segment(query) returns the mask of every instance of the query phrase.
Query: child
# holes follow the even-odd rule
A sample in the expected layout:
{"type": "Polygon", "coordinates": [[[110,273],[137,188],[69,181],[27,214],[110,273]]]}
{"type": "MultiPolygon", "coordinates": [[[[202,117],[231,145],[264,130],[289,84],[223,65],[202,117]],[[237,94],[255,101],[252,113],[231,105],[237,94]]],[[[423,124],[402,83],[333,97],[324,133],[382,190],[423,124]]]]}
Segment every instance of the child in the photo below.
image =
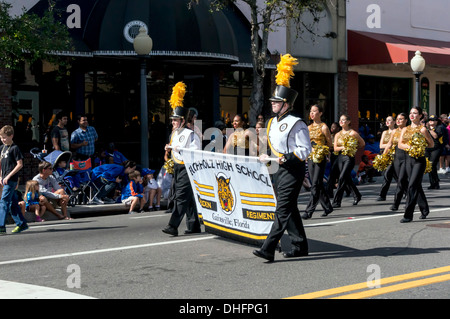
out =
{"type": "Polygon", "coordinates": [[[139,204],[139,213],[143,212],[143,207],[145,203],[143,199],[143,192],[142,179],[139,171],[135,171],[128,174],[130,181],[124,189],[123,189],[121,198],[122,202],[126,205],[130,205],[129,215],[134,212],[134,208],[139,204]]]}
{"type": "Polygon", "coordinates": [[[376,181],[373,178],[375,174],[375,170],[373,167],[372,162],[367,155],[362,155],[361,160],[362,160],[359,165],[358,172],[357,174],[360,180],[360,183],[363,184],[367,182],[372,183],[376,181]]]}
{"type": "Polygon", "coordinates": [[[16,192],[15,191],[18,181],[18,173],[23,166],[23,156],[18,146],[13,143],[14,130],[12,126],[7,125],[0,128],[0,137],[3,144],[0,147],[0,172],[0,184],[3,185],[3,189],[0,202],[0,235],[6,235],[6,229],[5,225],[6,215],[11,208],[11,215],[17,226],[11,233],[19,233],[29,228],[28,227],[27,222],[21,213],[16,192]]]}
{"type": "Polygon", "coordinates": [[[36,222],[41,222],[45,221],[41,218],[44,214],[46,210],[46,205],[40,204],[39,185],[38,181],[31,180],[26,183],[25,195],[24,197],[25,203],[25,209],[30,212],[35,211],[35,218],[36,222]]]}
{"type": "MultiPolygon", "coordinates": [[[[77,173],[76,175],[71,175],[73,176],[68,175],[64,177],[64,180],[68,182],[73,192],[77,192],[79,190],[80,184],[80,178],[77,173]]],[[[65,161],[59,161],[58,166],[55,171],[61,176],[64,174],[67,168],[67,162],[65,161]]]]}
{"type": "Polygon", "coordinates": [[[144,203],[150,202],[149,203],[148,211],[156,210],[160,210],[160,202],[162,191],[161,187],[158,184],[153,175],[155,171],[153,170],[147,169],[143,169],[142,173],[143,173],[144,177],[143,181],[144,189],[144,203]],[[156,204],[154,209],[153,206],[155,195],[156,197],[156,204]]]}

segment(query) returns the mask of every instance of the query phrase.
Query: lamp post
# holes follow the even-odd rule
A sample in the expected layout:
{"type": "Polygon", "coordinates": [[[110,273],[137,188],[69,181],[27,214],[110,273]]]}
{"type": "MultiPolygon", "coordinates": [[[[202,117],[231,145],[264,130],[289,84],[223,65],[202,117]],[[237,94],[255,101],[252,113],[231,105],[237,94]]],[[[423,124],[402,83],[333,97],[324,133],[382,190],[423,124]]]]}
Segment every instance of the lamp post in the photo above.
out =
{"type": "Polygon", "coordinates": [[[142,167],[147,167],[149,164],[148,139],[148,115],[147,98],[146,65],[146,61],[145,57],[149,55],[153,45],[152,39],[149,37],[145,28],[141,27],[139,30],[139,33],[135,38],[133,42],[134,49],[140,58],[141,61],[140,66],[140,97],[141,101],[140,105],[141,121],[141,163],[142,167]]]}
{"type": "Polygon", "coordinates": [[[414,56],[411,60],[410,65],[416,80],[416,95],[415,106],[417,106],[421,107],[420,88],[420,77],[423,73],[426,63],[425,64],[425,59],[421,56],[421,52],[420,51],[416,51],[414,56]]]}

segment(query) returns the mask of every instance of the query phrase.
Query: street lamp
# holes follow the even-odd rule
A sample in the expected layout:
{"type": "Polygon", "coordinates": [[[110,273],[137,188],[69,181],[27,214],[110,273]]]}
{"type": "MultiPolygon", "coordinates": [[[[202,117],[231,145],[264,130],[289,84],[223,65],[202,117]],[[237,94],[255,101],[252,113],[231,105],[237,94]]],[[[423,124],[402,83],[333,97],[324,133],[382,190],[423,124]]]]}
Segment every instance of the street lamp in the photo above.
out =
{"type": "Polygon", "coordinates": [[[147,167],[149,164],[148,139],[148,117],[147,98],[146,65],[146,61],[145,57],[149,55],[153,45],[152,39],[149,37],[145,28],[141,27],[139,30],[139,34],[134,38],[133,45],[134,49],[141,59],[140,70],[140,84],[141,114],[141,163],[142,167],[147,167]]]}
{"type": "Polygon", "coordinates": [[[422,75],[426,65],[425,60],[421,55],[421,51],[416,51],[414,56],[411,60],[410,65],[414,75],[415,75],[416,81],[416,102],[415,100],[416,106],[420,106],[420,85],[419,80],[421,75],[422,75]]]}

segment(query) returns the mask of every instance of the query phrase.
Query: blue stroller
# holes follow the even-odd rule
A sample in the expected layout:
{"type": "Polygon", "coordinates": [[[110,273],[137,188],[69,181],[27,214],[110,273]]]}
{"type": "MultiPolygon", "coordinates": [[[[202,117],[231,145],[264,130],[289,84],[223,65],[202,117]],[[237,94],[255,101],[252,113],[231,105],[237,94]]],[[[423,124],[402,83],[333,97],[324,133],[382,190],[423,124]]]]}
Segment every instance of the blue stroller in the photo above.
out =
{"type": "Polygon", "coordinates": [[[56,150],[48,154],[42,153],[40,149],[34,148],[29,151],[33,156],[39,160],[48,162],[52,164],[53,171],[53,175],[56,179],[58,183],[62,186],[69,197],[69,201],[68,205],[73,207],[78,201],[78,197],[80,190],[79,183],[80,183],[78,175],[79,174],[78,170],[70,170],[70,164],[72,157],[72,153],[68,151],[61,152],[63,151],[56,150]],[[67,163],[62,167],[60,167],[61,161],[67,163]]]}

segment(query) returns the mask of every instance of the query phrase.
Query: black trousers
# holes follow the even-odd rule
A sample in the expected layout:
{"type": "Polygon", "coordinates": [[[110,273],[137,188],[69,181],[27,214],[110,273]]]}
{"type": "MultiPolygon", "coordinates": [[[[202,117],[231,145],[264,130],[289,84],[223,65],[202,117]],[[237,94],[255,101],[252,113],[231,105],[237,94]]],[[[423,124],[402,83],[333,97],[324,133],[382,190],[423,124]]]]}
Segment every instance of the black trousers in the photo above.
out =
{"type": "Polygon", "coordinates": [[[345,155],[340,154],[338,157],[339,176],[338,185],[334,198],[333,202],[337,204],[341,204],[342,199],[344,191],[348,186],[351,190],[355,199],[361,198],[361,195],[355,184],[353,182],[351,176],[351,172],[355,165],[355,161],[354,157],[350,157],[345,155]]]}
{"type": "Polygon", "coordinates": [[[319,202],[326,213],[333,211],[330,199],[326,190],[325,189],[323,181],[326,164],[326,158],[320,163],[315,163],[311,160],[308,160],[308,166],[309,174],[311,181],[310,199],[305,212],[312,216],[319,202]]]}
{"type": "Polygon", "coordinates": [[[396,181],[398,179],[393,162],[387,168],[384,173],[383,176],[383,183],[380,192],[379,197],[384,198],[386,198],[387,193],[391,184],[393,177],[396,181]]]}
{"type": "Polygon", "coordinates": [[[429,160],[431,163],[432,167],[432,171],[428,174],[429,176],[430,188],[435,188],[439,187],[439,180],[438,173],[437,173],[439,161],[442,151],[440,147],[437,149],[427,149],[426,152],[425,156],[429,158],[429,160]]]}
{"type": "Polygon", "coordinates": [[[408,186],[408,178],[406,170],[406,159],[408,156],[405,151],[396,147],[394,159],[393,163],[394,167],[397,177],[397,186],[394,198],[394,202],[393,206],[398,209],[404,194],[407,192],[408,186]]]}
{"type": "Polygon", "coordinates": [[[428,203],[423,190],[422,185],[422,181],[426,166],[426,157],[421,157],[417,159],[407,156],[406,161],[406,170],[409,182],[408,183],[407,197],[404,218],[412,219],[414,211],[416,204],[418,204],[421,212],[425,216],[429,214],[429,210],[428,203]]]}
{"type": "Polygon", "coordinates": [[[338,156],[333,153],[331,153],[330,158],[330,171],[326,189],[329,197],[333,198],[334,189],[334,185],[335,185],[338,179],[339,174],[338,163],[337,158],[338,160],[338,156]]]}
{"type": "Polygon", "coordinates": [[[263,244],[261,249],[270,254],[274,254],[278,243],[286,229],[294,249],[297,249],[306,252],[308,251],[308,244],[306,235],[297,205],[298,198],[305,174],[305,162],[300,162],[288,168],[285,164],[280,165],[279,169],[273,176],[273,181],[277,199],[277,203],[275,215],[275,220],[268,236],[263,244]]]}
{"type": "Polygon", "coordinates": [[[169,225],[175,228],[178,228],[185,214],[186,216],[186,225],[188,230],[196,232],[196,231],[200,231],[200,224],[198,216],[193,192],[185,165],[181,164],[174,164],[174,205],[172,214],[169,223],[169,225]]]}

